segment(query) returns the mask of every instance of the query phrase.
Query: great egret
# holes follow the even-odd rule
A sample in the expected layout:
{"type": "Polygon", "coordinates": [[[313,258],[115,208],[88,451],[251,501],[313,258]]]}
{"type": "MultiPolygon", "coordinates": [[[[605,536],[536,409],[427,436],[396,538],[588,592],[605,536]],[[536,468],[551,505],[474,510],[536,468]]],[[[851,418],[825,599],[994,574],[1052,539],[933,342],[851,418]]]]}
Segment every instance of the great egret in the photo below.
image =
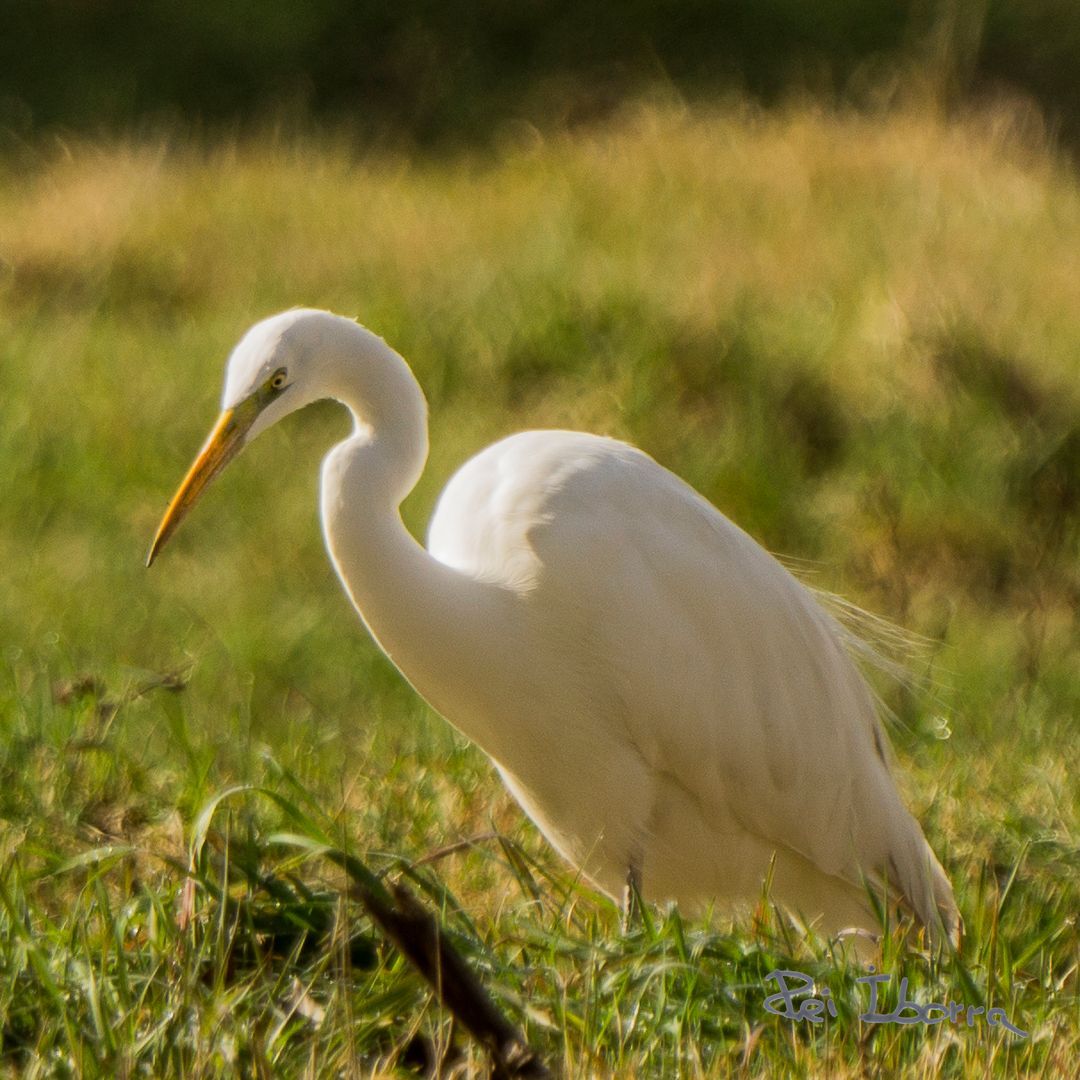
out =
{"type": "Polygon", "coordinates": [[[213,477],[249,442],[287,414],[319,399],[336,398],[354,414],[354,433],[327,454],[321,472],[321,512],[326,545],[339,577],[372,636],[421,696],[489,755],[511,792],[553,845],[601,889],[618,899],[630,883],[647,899],[672,899],[689,908],[756,900],[771,873],[771,895],[829,933],[851,926],[877,930],[865,884],[902,896],[934,937],[955,940],[960,922],[948,879],[896,788],[872,694],[846,650],[844,632],[804,585],[694,490],[644,453],[617,440],[567,431],[529,431],[506,438],[478,454],[456,473],[438,501],[426,551],[403,526],[398,507],[422,474],[428,451],[426,398],[408,366],[381,338],[351,320],[318,310],[291,310],[251,327],[229,358],[220,418],[164,515],[146,562],[150,564],[213,477]]]}

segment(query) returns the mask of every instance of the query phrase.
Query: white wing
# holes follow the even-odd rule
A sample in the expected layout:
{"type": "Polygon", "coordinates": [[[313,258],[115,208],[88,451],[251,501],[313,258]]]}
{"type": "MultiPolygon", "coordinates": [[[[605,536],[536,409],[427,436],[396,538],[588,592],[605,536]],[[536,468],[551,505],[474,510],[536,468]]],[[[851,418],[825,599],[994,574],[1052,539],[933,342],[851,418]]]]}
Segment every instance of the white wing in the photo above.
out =
{"type": "Polygon", "coordinates": [[[468,464],[449,485],[431,526],[430,549],[443,562],[518,590],[531,615],[536,649],[530,661],[563,683],[533,707],[552,739],[541,770],[508,752],[498,763],[515,792],[552,839],[611,892],[621,883],[629,861],[639,858],[647,894],[703,903],[712,897],[754,899],[772,865],[774,892],[806,915],[822,915],[829,928],[867,920],[863,877],[902,892],[926,925],[954,933],[958,919],[946,877],[895,788],[872,695],[843,645],[844,633],[807,590],[766,551],[678,478],[638,450],[612,440],[568,432],[528,432],[495,445],[468,464]],[[591,747],[594,804],[567,803],[574,747],[591,747]]]}

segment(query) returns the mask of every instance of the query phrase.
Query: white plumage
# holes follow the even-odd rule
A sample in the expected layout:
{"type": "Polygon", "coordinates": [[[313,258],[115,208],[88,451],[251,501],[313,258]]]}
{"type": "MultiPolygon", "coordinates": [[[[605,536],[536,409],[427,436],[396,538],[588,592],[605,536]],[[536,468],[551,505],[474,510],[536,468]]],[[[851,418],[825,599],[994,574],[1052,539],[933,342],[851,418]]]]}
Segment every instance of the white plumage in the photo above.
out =
{"type": "Polygon", "coordinates": [[[322,514],[327,544],[339,576],[371,633],[417,691],[490,756],[512,793],[553,844],[603,890],[619,898],[630,875],[646,898],[673,899],[688,908],[756,901],[771,868],[773,896],[828,933],[850,926],[876,929],[864,882],[900,893],[931,932],[955,938],[960,922],[947,878],[896,789],[872,695],[845,648],[845,633],[804,585],[685,483],[643,453],[618,441],[575,432],[533,431],[509,437],[476,455],[449,481],[433,517],[426,552],[405,530],[397,509],[422,472],[427,450],[426,404],[405,361],[368,330],[329,313],[301,310],[278,315],[253,327],[230,358],[222,419],[167,512],[151,553],[151,560],[206,484],[244,443],[287,413],[323,396],[343,401],[357,417],[356,432],[327,455],[322,474],[322,514]]]}

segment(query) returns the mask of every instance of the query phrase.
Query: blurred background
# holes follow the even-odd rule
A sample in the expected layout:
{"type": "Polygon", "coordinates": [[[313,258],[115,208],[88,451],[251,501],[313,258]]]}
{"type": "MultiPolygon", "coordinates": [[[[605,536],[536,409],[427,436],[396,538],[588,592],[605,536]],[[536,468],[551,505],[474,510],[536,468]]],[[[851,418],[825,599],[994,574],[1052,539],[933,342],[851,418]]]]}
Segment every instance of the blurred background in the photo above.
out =
{"type": "MultiPolygon", "coordinates": [[[[806,560],[812,578],[931,638],[959,692],[930,708],[906,704],[912,740],[951,730],[950,709],[966,710],[965,728],[993,737],[1023,712],[1034,725],[1077,714],[1080,284],[1080,198],[1074,166],[1080,8],[1060,2],[827,3],[415,3],[396,9],[332,0],[248,3],[7,0],[0,46],[0,349],[3,371],[0,564],[6,577],[0,629],[15,656],[12,690],[89,670],[131,689],[148,672],[204,670],[205,705],[241,698],[248,721],[271,741],[316,713],[334,734],[381,729],[364,717],[426,713],[358,627],[325,561],[314,508],[318,459],[345,424],[330,404],[292,420],[234,466],[150,574],[140,562],[161,510],[214,417],[224,357],[251,321],[297,303],[359,315],[413,362],[432,404],[431,466],[405,513],[418,533],[452,469],[493,439],[525,426],[585,427],[631,439],[679,472],[774,551],[806,560]]],[[[233,729],[202,718],[210,737],[229,743],[233,729]]]]}
{"type": "Polygon", "coordinates": [[[530,0],[517,4],[425,0],[398,6],[336,0],[241,0],[224,6],[207,0],[6,0],[0,51],[0,123],[12,139],[58,130],[104,134],[178,123],[207,130],[278,121],[285,115],[343,124],[375,140],[426,148],[489,142],[503,122],[524,120],[546,126],[602,118],[628,97],[658,90],[693,102],[736,92],[768,105],[805,92],[824,100],[869,104],[926,79],[953,104],[996,94],[1031,99],[1071,141],[1080,134],[1080,14],[1069,0],[824,0],[811,6],[791,0],[632,0],[618,5],[567,0],[530,0]]]}
{"type": "Polygon", "coordinates": [[[250,322],[300,303],[358,315],[407,356],[431,399],[431,466],[404,512],[420,534],[443,482],[474,451],[517,428],[584,427],[633,440],[691,482],[773,551],[805,560],[809,577],[932,639],[929,679],[958,687],[929,708],[892,693],[914,746],[952,730],[954,707],[970,735],[1066,716],[1075,733],[1080,477],[1080,197],[1073,162],[1080,8],[1063,3],[577,3],[361,5],[332,0],[219,4],[8,0],[0,43],[0,350],[5,388],[0,416],[0,561],[6,578],[0,630],[13,656],[12,694],[82,673],[131,691],[147,673],[203,671],[185,699],[210,743],[235,750],[235,724],[212,720],[224,700],[273,745],[292,727],[337,738],[445,738],[358,626],[325,560],[315,512],[318,460],[346,423],[331,404],[287,422],[224,477],[150,574],[140,564],[160,512],[215,415],[224,358],[250,322]]]}

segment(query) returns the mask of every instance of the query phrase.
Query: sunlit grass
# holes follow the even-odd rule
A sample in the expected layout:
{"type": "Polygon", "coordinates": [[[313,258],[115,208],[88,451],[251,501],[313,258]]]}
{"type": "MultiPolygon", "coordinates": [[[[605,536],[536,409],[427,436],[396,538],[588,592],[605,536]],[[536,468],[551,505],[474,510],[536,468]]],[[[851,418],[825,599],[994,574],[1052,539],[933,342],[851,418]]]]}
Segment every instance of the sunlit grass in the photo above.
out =
{"type": "Polygon", "coordinates": [[[913,1075],[1064,1074],[1080,1052],[1078,1008],[1080,609],[1080,183],[1034,134],[1005,113],[946,122],[931,115],[761,114],[735,107],[709,115],[640,110],[597,132],[523,138],[497,155],[434,163],[367,157],[345,140],[43,148],[36,168],[0,178],[0,563],[4,568],[0,637],[0,1054],[13,1073],[368,1073],[450,1041],[451,1031],[415,976],[379,945],[369,968],[353,965],[356,935],[371,935],[335,867],[299,857],[272,838],[291,823],[257,795],[227,802],[190,896],[192,826],[206,801],[237,781],[304,796],[343,846],[388,867],[472,835],[502,833],[422,868],[433,899],[450,889],[449,924],[495,995],[550,1061],[574,1074],[722,1074],[743,1063],[751,1075],[910,1071],[913,1075]],[[909,796],[953,878],[968,931],[960,960],[940,967],[910,948],[882,958],[929,998],[987,995],[1033,1036],[1016,1044],[987,1029],[860,1026],[851,974],[775,927],[690,926],[666,915],[624,937],[615,911],[577,885],[521,817],[481,756],[425,709],[365,636],[326,563],[316,517],[316,463],[346,424],[330,405],[285,423],[232,467],[150,573],[141,564],[160,511],[215,416],[223,358],[254,319],[297,303],[357,314],[411,360],[432,404],[432,461],[405,512],[419,532],[449,473],[479,447],[523,426],[581,427],[630,438],[690,481],[774,551],[813,562],[812,582],[840,592],[936,642],[918,662],[932,689],[920,696],[884,686],[909,796]],[[848,1011],[821,1032],[764,1013],[765,974],[792,965],[825,980],[848,1011]],[[274,927],[319,918],[290,937],[274,927]]]}

